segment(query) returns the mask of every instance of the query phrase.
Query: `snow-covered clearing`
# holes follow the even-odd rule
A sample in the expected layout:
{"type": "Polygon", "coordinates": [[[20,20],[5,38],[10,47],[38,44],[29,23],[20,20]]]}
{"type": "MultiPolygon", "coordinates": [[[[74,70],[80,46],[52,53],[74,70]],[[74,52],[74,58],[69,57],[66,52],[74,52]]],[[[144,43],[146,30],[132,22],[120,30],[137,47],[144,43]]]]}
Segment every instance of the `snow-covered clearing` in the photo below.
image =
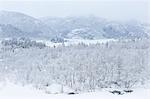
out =
{"type": "Polygon", "coordinates": [[[40,90],[34,89],[33,87],[29,86],[24,86],[24,87],[20,85],[16,85],[11,83],[6,84],[8,85],[1,85],[0,88],[0,99],[150,99],[150,89],[135,89],[133,93],[130,93],[122,95],[115,95],[105,90],[97,91],[98,92],[82,93],[73,95],[61,94],[47,94],[40,90]]]}
{"type": "MultiPolygon", "coordinates": [[[[76,45],[80,43],[87,44],[87,45],[92,44],[102,43],[106,43],[112,41],[118,41],[115,39],[106,39],[92,40],[78,39],[64,39],[68,42],[64,42],[64,45],[67,46],[72,45],[76,45]]],[[[50,47],[62,45],[62,43],[54,43],[48,40],[36,40],[37,42],[41,42],[46,44],[46,46],[50,46],[50,47]]]]}

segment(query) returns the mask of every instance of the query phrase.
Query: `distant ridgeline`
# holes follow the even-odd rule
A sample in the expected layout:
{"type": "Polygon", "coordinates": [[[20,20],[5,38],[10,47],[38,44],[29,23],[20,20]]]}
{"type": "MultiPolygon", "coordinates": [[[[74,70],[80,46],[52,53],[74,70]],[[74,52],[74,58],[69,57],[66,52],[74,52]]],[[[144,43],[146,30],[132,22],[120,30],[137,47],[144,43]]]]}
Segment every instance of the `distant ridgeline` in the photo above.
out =
{"type": "Polygon", "coordinates": [[[1,11],[0,14],[0,38],[18,37],[22,37],[43,38],[51,39],[55,37],[67,38],[70,39],[74,38],[83,39],[91,39],[110,38],[116,38],[114,39],[123,38],[128,38],[132,39],[137,38],[149,38],[150,36],[150,26],[149,24],[145,24],[138,22],[133,21],[124,23],[108,21],[108,20],[97,17],[92,16],[82,17],[73,17],[57,18],[53,18],[49,17],[45,18],[37,19],[33,17],[17,12],[5,11],[1,11]]]}

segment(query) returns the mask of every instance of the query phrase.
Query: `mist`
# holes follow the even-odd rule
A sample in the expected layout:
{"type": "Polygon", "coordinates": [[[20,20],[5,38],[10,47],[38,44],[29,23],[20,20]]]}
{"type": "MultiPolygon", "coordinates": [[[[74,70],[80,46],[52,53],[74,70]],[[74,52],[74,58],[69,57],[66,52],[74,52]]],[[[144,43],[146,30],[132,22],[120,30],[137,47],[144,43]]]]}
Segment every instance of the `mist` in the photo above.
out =
{"type": "Polygon", "coordinates": [[[53,17],[57,17],[76,16],[87,16],[91,15],[100,17],[112,20],[123,21],[136,20],[144,22],[148,22],[150,19],[150,9],[148,0],[125,0],[121,1],[117,0],[93,0],[95,1],[89,0],[60,0],[49,0],[51,1],[45,0],[36,0],[38,1],[32,0],[22,0],[24,1],[16,0],[11,1],[9,0],[0,0],[0,10],[4,10],[20,12],[24,13],[37,18],[49,16],[53,17]]]}

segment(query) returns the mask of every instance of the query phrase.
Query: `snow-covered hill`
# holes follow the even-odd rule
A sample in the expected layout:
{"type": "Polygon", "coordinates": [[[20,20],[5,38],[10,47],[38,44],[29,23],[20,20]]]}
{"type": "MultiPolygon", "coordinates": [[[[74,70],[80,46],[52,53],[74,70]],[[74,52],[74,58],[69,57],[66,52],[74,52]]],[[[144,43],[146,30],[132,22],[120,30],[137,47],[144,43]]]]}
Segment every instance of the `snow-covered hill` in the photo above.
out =
{"type": "Polygon", "coordinates": [[[0,24],[0,38],[3,37],[7,37],[5,38],[10,37],[14,37],[23,36],[27,36],[27,34],[15,27],[9,24],[3,25],[5,24],[0,24]]]}
{"type": "Polygon", "coordinates": [[[0,23],[2,28],[0,32],[1,37],[13,37],[14,35],[19,37],[22,36],[26,36],[34,38],[36,37],[41,38],[51,38],[58,37],[70,39],[74,38],[87,39],[93,39],[110,38],[108,39],[114,38],[118,39],[119,38],[145,38],[149,37],[149,25],[145,25],[138,22],[131,21],[131,22],[124,23],[118,22],[112,22],[112,21],[97,17],[93,16],[79,17],[63,17],[65,18],[54,17],[56,18],[48,17],[38,19],[22,13],[9,11],[0,11],[0,23]]]}
{"type": "MultiPolygon", "coordinates": [[[[103,34],[104,32],[102,31],[102,27],[105,25],[106,21],[105,19],[100,18],[93,16],[88,16],[86,17],[73,17],[57,18],[59,17],[55,18],[49,17],[41,18],[40,20],[46,24],[46,25],[50,26],[55,30],[57,30],[59,34],[57,35],[60,35],[64,37],[68,37],[68,36],[68,35],[73,35],[71,36],[69,36],[70,37],[72,38],[75,31],[80,33],[77,34],[79,35],[74,35],[82,38],[87,38],[88,34],[92,35],[93,38],[103,38],[103,34]],[[85,33],[83,36],[83,30],[84,32],[85,30],[84,34],[85,33]],[[81,34],[82,32],[82,36],[81,34]]],[[[91,37],[92,36],[88,37],[91,38],[91,37]]]]}
{"type": "MultiPolygon", "coordinates": [[[[149,37],[145,31],[145,25],[139,22],[136,22],[132,21],[124,23],[120,22],[116,22],[112,21],[97,17],[92,16],[89,16],[85,17],[75,17],[57,18],[50,18],[52,17],[41,18],[40,20],[46,24],[46,25],[50,26],[55,30],[57,30],[59,34],[57,34],[67,38],[74,38],[91,39],[109,38],[142,38],[149,37]]],[[[147,27],[149,27],[148,25],[147,27]]]]}
{"type": "MultiPolygon", "coordinates": [[[[35,37],[48,35],[53,32],[51,31],[50,27],[48,27],[43,23],[39,20],[37,19],[22,13],[9,11],[0,11],[0,24],[8,25],[9,24],[18,29],[24,32],[26,36],[30,36],[35,37]]],[[[10,33],[11,32],[8,32],[4,34],[7,35],[7,33],[9,37],[10,33]]],[[[8,29],[10,28],[7,28],[7,31],[12,31],[8,29]]],[[[23,34],[22,36],[24,36],[23,34]]]]}

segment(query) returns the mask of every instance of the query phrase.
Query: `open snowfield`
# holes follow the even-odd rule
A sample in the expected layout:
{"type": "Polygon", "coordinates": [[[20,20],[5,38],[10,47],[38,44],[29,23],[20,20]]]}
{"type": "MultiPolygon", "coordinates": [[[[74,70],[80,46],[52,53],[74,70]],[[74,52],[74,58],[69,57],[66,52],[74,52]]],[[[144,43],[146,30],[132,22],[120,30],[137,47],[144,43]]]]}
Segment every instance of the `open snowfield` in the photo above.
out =
{"type": "Polygon", "coordinates": [[[47,94],[40,90],[35,89],[30,86],[25,86],[23,87],[19,85],[15,85],[11,83],[6,84],[8,85],[1,85],[0,88],[0,99],[150,99],[150,89],[135,89],[133,93],[130,93],[122,95],[115,95],[105,90],[97,91],[98,92],[82,93],[74,95],[60,94],[47,94]]]}
{"type": "MultiPolygon", "coordinates": [[[[112,41],[118,41],[115,39],[106,39],[92,40],[78,39],[64,39],[68,42],[64,42],[64,45],[67,46],[72,45],[76,45],[82,43],[86,44],[87,45],[101,43],[106,43],[112,41]]],[[[50,47],[62,45],[62,43],[54,43],[50,41],[46,40],[36,40],[37,42],[41,42],[47,44],[45,45],[50,47]]]]}

